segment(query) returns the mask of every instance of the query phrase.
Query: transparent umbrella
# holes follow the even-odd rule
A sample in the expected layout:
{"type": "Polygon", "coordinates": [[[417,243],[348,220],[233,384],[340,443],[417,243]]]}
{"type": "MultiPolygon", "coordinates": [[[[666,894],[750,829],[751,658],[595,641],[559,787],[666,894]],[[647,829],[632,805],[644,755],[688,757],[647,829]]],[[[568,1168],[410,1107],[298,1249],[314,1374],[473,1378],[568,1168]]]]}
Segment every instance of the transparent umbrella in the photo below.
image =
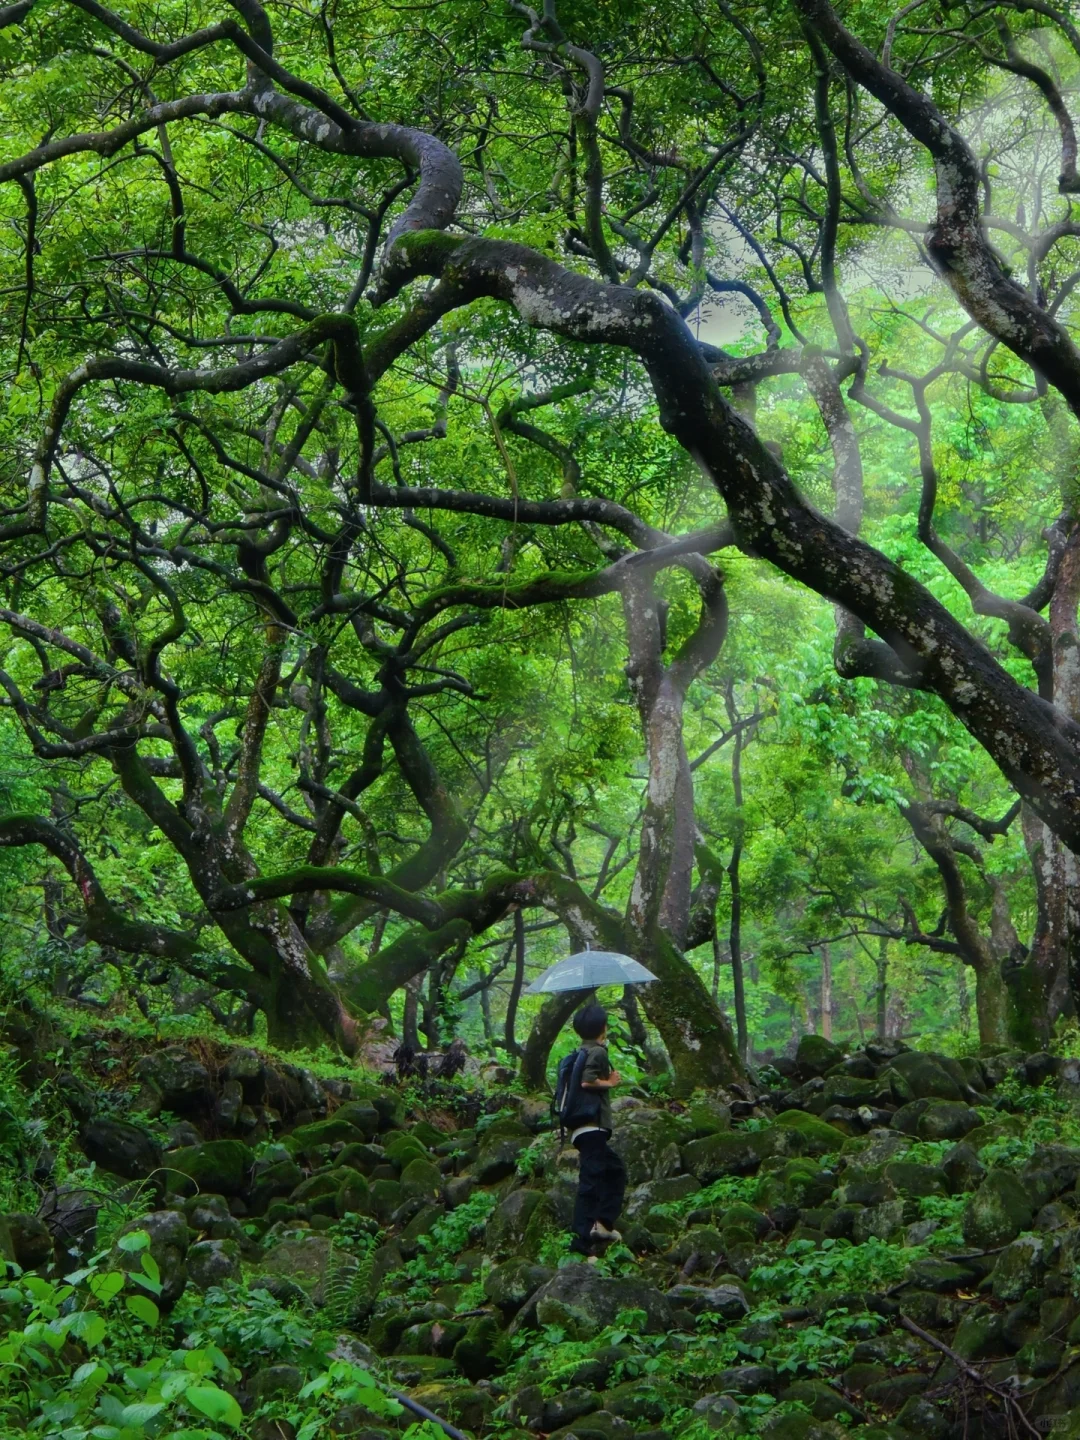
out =
{"type": "Polygon", "coordinates": [[[573,955],[552,965],[528,986],[525,993],[540,994],[592,989],[602,986],[652,983],[658,978],[633,958],[619,953],[591,949],[573,955]]]}

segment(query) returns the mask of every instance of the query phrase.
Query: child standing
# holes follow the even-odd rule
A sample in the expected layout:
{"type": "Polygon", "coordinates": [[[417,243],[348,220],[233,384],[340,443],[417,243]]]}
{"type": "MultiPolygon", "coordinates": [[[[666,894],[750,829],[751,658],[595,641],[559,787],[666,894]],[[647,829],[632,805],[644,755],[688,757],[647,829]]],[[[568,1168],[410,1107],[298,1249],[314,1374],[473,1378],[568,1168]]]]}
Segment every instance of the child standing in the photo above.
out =
{"type": "Polygon", "coordinates": [[[611,1064],[607,1048],[607,1013],[599,1004],[591,1003],[578,1012],[573,1021],[573,1026],[581,1040],[585,1058],[580,1080],[581,1090],[597,1095],[596,1119],[573,1128],[570,1139],[580,1155],[579,1180],[574,1213],[572,1249],[590,1255],[595,1244],[619,1241],[621,1236],[614,1226],[622,1207],[626,1185],[626,1166],[608,1143],[612,1130],[610,1090],[621,1083],[621,1077],[611,1064]]]}

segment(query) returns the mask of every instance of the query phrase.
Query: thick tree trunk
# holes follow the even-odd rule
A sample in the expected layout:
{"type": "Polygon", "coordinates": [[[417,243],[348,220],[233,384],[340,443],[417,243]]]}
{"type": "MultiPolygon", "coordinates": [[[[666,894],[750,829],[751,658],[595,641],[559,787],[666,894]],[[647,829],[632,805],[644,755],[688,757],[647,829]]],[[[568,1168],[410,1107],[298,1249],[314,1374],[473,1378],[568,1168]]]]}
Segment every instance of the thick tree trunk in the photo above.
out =
{"type": "Polygon", "coordinates": [[[831,952],[827,943],[822,946],[821,961],[821,1015],[819,1033],[825,1038],[831,1040],[833,1032],[833,981],[831,952]]]}
{"type": "Polygon", "coordinates": [[[642,1002],[649,1018],[658,1030],[671,1059],[676,1079],[676,1093],[687,1094],[695,1089],[722,1086],[743,1081],[746,1075],[729,1024],[697,972],[659,927],[655,928],[636,957],[658,976],[658,983],[642,986],[642,1002]]]}
{"type": "Polygon", "coordinates": [[[882,934],[879,938],[879,949],[876,964],[876,1032],[878,1040],[886,1040],[888,1033],[888,938],[882,934]]]}
{"type": "Polygon", "coordinates": [[[992,959],[986,966],[972,967],[975,975],[975,999],[980,1043],[997,1045],[1008,1041],[1008,996],[1000,965],[992,959]]]}
{"type": "Polygon", "coordinates": [[[516,1024],[518,1005],[524,982],[526,952],[524,914],[520,908],[514,911],[514,946],[515,964],[510,994],[508,1000],[504,1026],[504,1040],[506,1051],[510,1056],[520,1059],[522,1054],[522,1048],[516,1037],[516,1024]]]}
{"type": "Polygon", "coordinates": [[[561,1032],[576,1011],[595,995],[595,991],[584,990],[554,994],[544,1002],[534,1021],[523,1049],[520,1070],[521,1079],[526,1088],[533,1091],[545,1089],[547,1082],[547,1070],[550,1053],[561,1032]]]}
{"type": "MultiPolygon", "coordinates": [[[[741,861],[743,850],[743,792],[741,774],[741,757],[745,732],[740,730],[734,737],[731,771],[733,794],[736,810],[734,843],[728,869],[730,888],[729,950],[731,963],[738,1054],[745,1064],[748,1058],[750,1042],[748,1032],[745,997],[745,979],[742,948],[741,909],[741,861]]],[[[734,707],[729,705],[729,716],[734,724],[734,707]]]]}

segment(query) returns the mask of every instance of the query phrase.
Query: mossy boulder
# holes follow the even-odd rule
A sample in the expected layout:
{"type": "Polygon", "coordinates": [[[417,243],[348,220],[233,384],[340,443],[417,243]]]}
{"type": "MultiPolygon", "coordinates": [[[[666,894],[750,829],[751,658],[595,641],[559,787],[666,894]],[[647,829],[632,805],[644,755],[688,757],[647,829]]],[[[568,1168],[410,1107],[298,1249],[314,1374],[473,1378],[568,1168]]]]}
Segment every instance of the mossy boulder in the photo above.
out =
{"type": "Polygon", "coordinates": [[[651,1180],[666,1178],[686,1167],[680,1163],[679,1147],[687,1142],[690,1132],[689,1126],[667,1112],[648,1108],[621,1111],[611,1144],[626,1166],[629,1186],[635,1187],[651,1180]]]}
{"type": "Polygon", "coordinates": [[[591,1265],[574,1264],[560,1271],[540,1289],[535,1298],[535,1319],[541,1325],[557,1325],[575,1338],[587,1339],[613,1323],[621,1312],[631,1310],[644,1311],[643,1333],[662,1334],[675,1329],[675,1320],[670,1303],[658,1290],[636,1279],[603,1276],[591,1265]]]}
{"type": "Polygon", "coordinates": [[[634,1188],[628,1195],[624,1205],[624,1215],[631,1220],[643,1219],[655,1205],[665,1205],[686,1199],[702,1189],[700,1182],[693,1175],[685,1174],[647,1182],[634,1188]]]}
{"type": "Polygon", "coordinates": [[[692,1100],[687,1111],[686,1119],[692,1138],[697,1138],[731,1128],[731,1108],[716,1097],[706,1094],[698,1094],[692,1100]]]}
{"type": "Polygon", "coordinates": [[[926,1098],[959,1102],[965,1098],[962,1088],[963,1080],[950,1073],[952,1068],[947,1057],[916,1051],[908,1051],[895,1056],[890,1063],[889,1069],[900,1076],[910,1092],[909,1098],[926,1098]]]}
{"type": "Polygon", "coordinates": [[[434,1199],[440,1195],[443,1185],[443,1177],[437,1166],[427,1159],[417,1158],[411,1160],[401,1172],[401,1188],[404,1199],[417,1198],[434,1199]]]}
{"type": "Polygon", "coordinates": [[[963,1103],[944,1101],[931,1101],[918,1120],[917,1131],[918,1137],[926,1141],[959,1140],[982,1124],[978,1111],[963,1103]]]}
{"type": "Polygon", "coordinates": [[[80,1143],[88,1158],[99,1167],[125,1179],[133,1180],[148,1177],[162,1165],[162,1153],[160,1143],[142,1127],[125,1121],[104,1117],[89,1121],[80,1131],[80,1143]]]}
{"type": "Polygon", "coordinates": [[[365,1143],[349,1143],[339,1153],[336,1158],[338,1165],[352,1168],[369,1177],[376,1167],[385,1162],[385,1152],[380,1145],[365,1143]]]}
{"type": "MultiPolygon", "coordinates": [[[[667,1253],[665,1257],[671,1264],[685,1265],[692,1257],[696,1257],[695,1268],[705,1272],[711,1271],[728,1247],[727,1231],[722,1235],[715,1227],[708,1225],[697,1225],[690,1227],[667,1253]]],[[[737,1243],[743,1234],[752,1241],[752,1236],[748,1231],[736,1233],[731,1243],[737,1243]]]]}
{"type": "MultiPolygon", "coordinates": [[[[1,1219],[6,1223],[15,1262],[24,1270],[35,1270],[49,1263],[53,1255],[53,1239],[47,1227],[39,1217],[22,1212],[14,1212],[1,1219]]],[[[0,1255],[5,1254],[3,1242],[0,1238],[0,1255]]]]}
{"type": "MultiPolygon", "coordinates": [[[[335,1210],[339,1218],[349,1214],[365,1215],[371,1213],[372,1200],[370,1186],[362,1174],[352,1171],[342,1181],[335,1195],[335,1210]]],[[[345,1167],[340,1167],[333,1173],[340,1175],[345,1167]]]]}
{"type": "Polygon", "coordinates": [[[762,1174],[754,1197],[756,1206],[771,1214],[779,1205],[789,1205],[800,1209],[824,1203],[832,1194],[836,1186],[836,1176],[809,1158],[795,1158],[783,1162],[762,1174]]]}
{"type": "Polygon", "coordinates": [[[248,1204],[251,1214],[259,1216],[264,1214],[272,1201],[290,1195],[303,1179],[303,1172],[293,1159],[278,1160],[261,1170],[257,1170],[251,1185],[248,1204]]]}
{"type": "Polygon", "coordinates": [[[384,1146],[385,1159],[401,1174],[413,1160],[430,1160],[430,1154],[426,1147],[411,1134],[407,1133],[392,1138],[387,1136],[384,1146]]]}
{"type": "Polygon", "coordinates": [[[284,1278],[300,1286],[306,1293],[311,1294],[324,1278],[333,1243],[327,1236],[311,1233],[303,1233],[280,1241],[271,1247],[263,1256],[259,1267],[262,1274],[284,1278]]]}
{"type": "Polygon", "coordinates": [[[287,1148],[295,1156],[315,1154],[322,1146],[331,1146],[336,1144],[363,1143],[367,1137],[354,1124],[336,1114],[329,1118],[297,1127],[284,1141],[287,1148]]]}
{"type": "Polygon", "coordinates": [[[553,1276],[552,1269],[531,1262],[523,1257],[517,1257],[491,1268],[484,1277],[483,1288],[485,1297],[507,1317],[512,1315],[553,1276]]]}
{"type": "Polygon", "coordinates": [[[486,1140],[470,1168],[470,1173],[479,1185],[493,1185],[515,1174],[519,1155],[531,1142],[532,1137],[527,1134],[517,1136],[498,1136],[486,1140]]]}
{"type": "Polygon", "coordinates": [[[992,1290],[996,1299],[1009,1302],[1021,1301],[1027,1291],[1039,1285],[1046,1270],[1050,1243],[1044,1236],[1030,1234],[1020,1236],[1007,1245],[998,1258],[992,1274],[992,1290]]]}
{"type": "Polygon", "coordinates": [[[236,1139],[208,1140],[199,1145],[187,1147],[171,1152],[168,1159],[167,1185],[170,1190],[183,1195],[206,1192],[238,1197],[247,1189],[255,1155],[247,1145],[236,1139]]]}
{"type": "Polygon", "coordinates": [[[682,1166],[704,1184],[708,1184],[724,1176],[752,1174],[759,1168],[763,1160],[776,1152],[778,1132],[774,1126],[754,1132],[743,1130],[716,1133],[688,1143],[681,1148],[682,1166]]]}
{"type": "Polygon", "coordinates": [[[842,1062],[844,1057],[841,1049],[823,1036],[811,1034],[801,1036],[796,1053],[796,1064],[805,1075],[822,1076],[842,1062]]]}
{"type": "Polygon", "coordinates": [[[550,1204],[541,1191],[523,1189],[512,1192],[501,1201],[492,1214],[486,1227],[484,1245],[486,1252],[493,1257],[507,1257],[521,1252],[525,1234],[533,1214],[541,1206],[546,1204],[550,1210],[550,1204]]]}
{"type": "Polygon", "coordinates": [[[463,1337],[453,1347],[452,1358],[465,1377],[474,1383],[498,1374],[507,1367],[510,1357],[509,1342],[493,1316],[476,1317],[469,1324],[463,1337]]]}
{"type": "Polygon", "coordinates": [[[819,1118],[799,1110],[787,1110],[776,1117],[775,1125],[782,1131],[796,1133],[804,1143],[805,1153],[816,1156],[828,1154],[839,1150],[843,1140],[841,1133],[834,1127],[819,1118]]]}
{"type": "Polygon", "coordinates": [[[477,1431],[481,1429],[494,1407],[494,1400],[489,1392],[466,1385],[440,1382],[421,1386],[413,1391],[413,1399],[438,1415],[469,1431],[477,1431]]]}
{"type": "Polygon", "coordinates": [[[1006,1138],[1022,1138],[1029,1125],[1029,1121],[1022,1116],[1016,1115],[1005,1115],[1000,1118],[974,1128],[964,1137],[969,1145],[978,1153],[984,1146],[1006,1138]]]}
{"type": "Polygon", "coordinates": [[[945,1174],[938,1168],[901,1160],[891,1162],[883,1168],[882,1177],[888,1187],[895,1195],[914,1198],[946,1195],[948,1191],[945,1174]]]}
{"type": "Polygon", "coordinates": [[[380,1178],[372,1180],[370,1187],[371,1208],[376,1218],[385,1223],[398,1208],[405,1197],[401,1183],[396,1180],[380,1178]]]}
{"type": "Polygon", "coordinates": [[[1004,1357],[1009,1349],[1005,1338],[1001,1313],[985,1305],[977,1305],[965,1315],[957,1328],[952,1341],[952,1348],[964,1359],[972,1363],[1004,1357]]]}
{"type": "Polygon", "coordinates": [[[195,1288],[205,1290],[232,1280],[239,1280],[241,1276],[241,1264],[240,1249],[236,1241],[229,1239],[209,1239],[198,1242],[190,1247],[187,1258],[189,1281],[195,1288]]]}
{"type": "Polygon", "coordinates": [[[955,1145],[944,1157],[941,1166],[950,1194],[955,1195],[975,1191],[985,1178],[988,1172],[968,1140],[955,1145]]]}
{"type": "Polygon", "coordinates": [[[1014,1175],[1002,1169],[993,1169],[967,1203],[962,1218],[964,1240],[975,1248],[992,1249],[1008,1243],[1031,1226],[1033,1219],[1033,1207],[1027,1191],[1014,1175]]]}
{"type": "Polygon", "coordinates": [[[379,1133],[380,1121],[379,1113],[370,1101],[351,1100],[338,1107],[330,1118],[345,1121],[362,1133],[366,1141],[370,1141],[379,1133]]]}

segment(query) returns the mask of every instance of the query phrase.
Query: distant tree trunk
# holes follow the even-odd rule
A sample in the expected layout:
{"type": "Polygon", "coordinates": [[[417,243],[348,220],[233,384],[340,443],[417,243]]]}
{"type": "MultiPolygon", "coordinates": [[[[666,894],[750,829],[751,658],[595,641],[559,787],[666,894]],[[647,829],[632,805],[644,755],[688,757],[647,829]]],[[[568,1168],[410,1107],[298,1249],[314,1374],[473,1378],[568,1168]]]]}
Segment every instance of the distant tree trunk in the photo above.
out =
{"type": "Polygon", "coordinates": [[[490,986],[484,985],[480,990],[479,995],[485,1045],[489,1053],[494,1053],[494,1029],[491,1011],[490,994],[490,986]]]}
{"type": "Polygon", "coordinates": [[[718,1003],[720,972],[724,959],[722,947],[718,931],[714,929],[711,942],[713,955],[711,992],[713,1000],[718,1003]]]}
{"type": "Polygon", "coordinates": [[[522,1049],[516,1038],[516,1019],[519,1001],[524,981],[526,952],[524,913],[519,907],[513,914],[514,934],[515,967],[504,1024],[505,1049],[510,1056],[521,1059],[522,1049]]]}
{"type": "Polygon", "coordinates": [[[966,1033],[970,1030],[971,1019],[970,1008],[970,995],[968,987],[966,969],[963,965],[957,969],[957,995],[961,1030],[966,1033]]]}
{"type": "Polygon", "coordinates": [[[638,862],[626,909],[622,945],[658,976],[660,983],[643,987],[642,1004],[665,1044],[681,1092],[743,1079],[745,1071],[726,1018],[682,950],[688,936],[695,838],[692,777],[683,737],[683,709],[689,684],[718,654],[726,631],[727,611],[722,575],[697,555],[689,566],[701,592],[702,608],[698,626],[669,664],[662,660],[666,642],[659,603],[650,576],[634,576],[623,585],[622,596],[628,646],[627,674],[645,738],[648,762],[648,780],[638,862]]]}
{"type": "Polygon", "coordinates": [[[980,1042],[985,1043],[1004,1043],[1007,1036],[1007,996],[1000,958],[995,954],[993,944],[983,934],[968,908],[965,887],[954,847],[940,816],[930,811],[921,803],[913,802],[901,807],[901,812],[918,840],[937,867],[944,887],[949,923],[960,959],[974,971],[976,986],[976,1008],[980,1042]]]}
{"type": "Polygon", "coordinates": [[[421,1048],[418,1025],[419,1015],[419,994],[424,976],[420,975],[410,980],[404,988],[404,999],[402,1021],[402,1045],[418,1052],[421,1048]]]}
{"type": "Polygon", "coordinates": [[[879,939],[879,948],[876,963],[876,1033],[879,1040],[886,1040],[888,1032],[888,938],[883,934],[879,939]]]}
{"type": "Polygon", "coordinates": [[[822,945],[821,962],[821,1011],[820,1034],[831,1041],[833,1032],[833,979],[831,955],[829,945],[822,945]]]}
{"type": "MultiPolygon", "coordinates": [[[[744,834],[741,759],[745,732],[741,730],[736,733],[733,743],[731,774],[736,817],[732,854],[728,869],[730,892],[729,950],[731,963],[736,1025],[736,1040],[739,1056],[745,1062],[748,1055],[749,1041],[746,1012],[741,925],[741,862],[744,834]]],[[[729,704],[729,715],[734,723],[734,704],[729,704]]]]}
{"type": "MultiPolygon", "coordinates": [[[[1035,924],[1029,951],[1019,947],[1006,964],[1012,1038],[1030,1050],[1047,1045],[1055,1021],[1067,1008],[1075,1008],[1075,997],[1080,994],[1080,871],[1076,858],[1026,804],[1021,811],[1024,839],[1035,882],[1037,907],[1035,924]]],[[[1080,526],[1074,522],[1069,530],[1050,603],[1049,616],[1052,647],[1054,702],[1075,719],[1080,719],[1080,636],[1077,621],[1077,606],[1080,595],[1080,526]]]]}

